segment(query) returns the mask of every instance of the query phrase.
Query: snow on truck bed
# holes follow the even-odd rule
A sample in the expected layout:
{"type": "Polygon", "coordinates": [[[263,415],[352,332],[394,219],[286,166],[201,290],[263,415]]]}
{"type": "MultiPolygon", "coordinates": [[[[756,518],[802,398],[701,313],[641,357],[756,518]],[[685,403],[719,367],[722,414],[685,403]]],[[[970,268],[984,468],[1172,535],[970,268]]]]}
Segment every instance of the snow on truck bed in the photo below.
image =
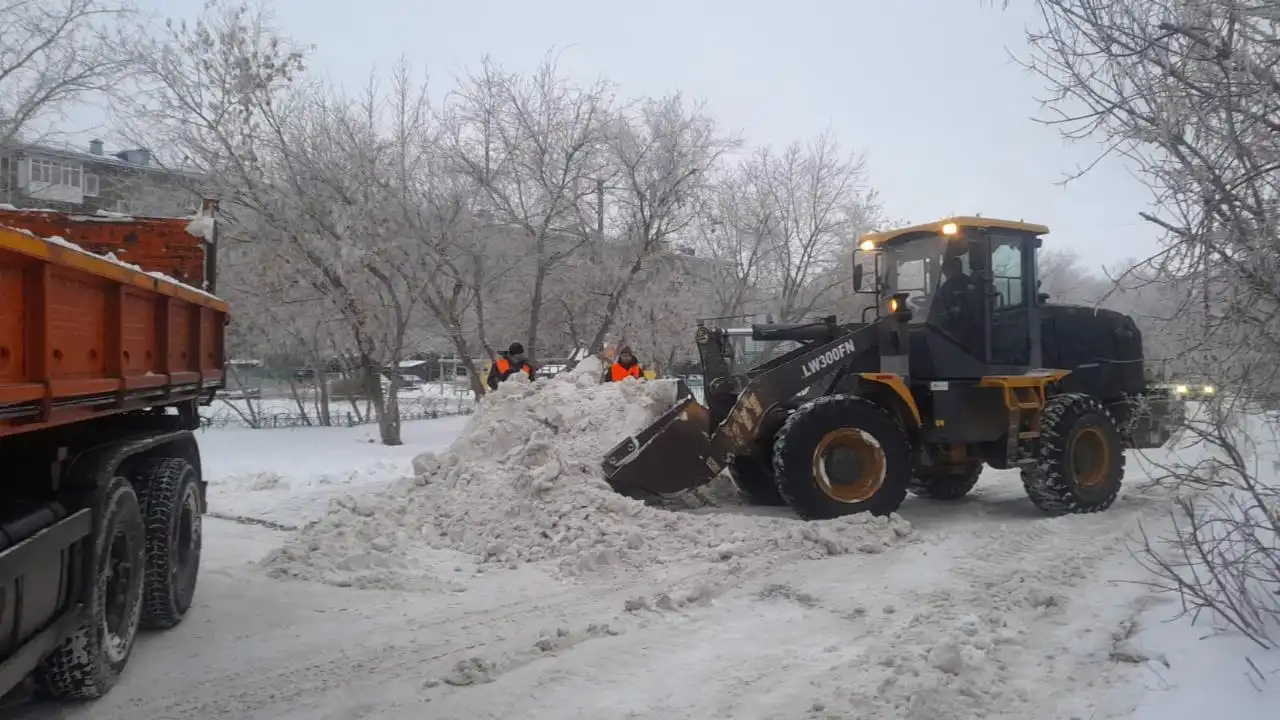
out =
{"type": "Polygon", "coordinates": [[[859,516],[806,524],[793,518],[679,513],[656,508],[615,493],[601,476],[600,461],[611,447],[661,414],[674,403],[674,385],[656,382],[599,383],[599,365],[588,361],[573,372],[535,383],[506,383],[485,399],[459,438],[444,452],[414,458],[414,473],[384,491],[342,501],[322,520],[301,532],[265,563],[274,575],[374,587],[397,587],[411,582],[422,568],[414,561],[424,547],[461,551],[507,567],[539,562],[561,575],[573,575],[699,559],[717,561],[788,553],[800,557],[822,557],[857,552],[879,552],[911,533],[909,524],[901,519],[859,516]]]}

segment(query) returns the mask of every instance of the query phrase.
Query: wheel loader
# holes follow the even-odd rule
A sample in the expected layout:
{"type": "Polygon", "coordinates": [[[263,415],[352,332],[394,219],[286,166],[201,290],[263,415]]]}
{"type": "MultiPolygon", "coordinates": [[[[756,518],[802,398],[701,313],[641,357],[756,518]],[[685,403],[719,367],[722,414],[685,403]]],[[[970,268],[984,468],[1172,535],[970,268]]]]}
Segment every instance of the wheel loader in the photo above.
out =
{"type": "Polygon", "coordinates": [[[813,322],[725,328],[698,322],[695,338],[703,366],[705,406],[681,389],[679,402],[654,423],[615,446],[603,460],[604,475],[615,490],[632,496],[667,495],[702,486],[725,470],[745,496],[760,504],[788,504],[804,519],[823,519],[864,512],[882,515],[897,510],[908,494],[938,500],[960,500],[974,487],[982,467],[1018,468],[1029,500],[1052,514],[1101,512],[1113,504],[1121,487],[1126,448],[1156,448],[1168,441],[1181,408],[1179,399],[1157,381],[1144,357],[1141,333],[1131,318],[1113,311],[1052,303],[1039,289],[1036,258],[1047,226],[977,217],[953,217],[931,223],[863,235],[854,251],[854,291],[875,297],[858,322],[838,323],[834,316],[813,322]],[[797,347],[753,368],[735,367],[733,339],[744,335],[759,341],[792,341],[797,347]]]}

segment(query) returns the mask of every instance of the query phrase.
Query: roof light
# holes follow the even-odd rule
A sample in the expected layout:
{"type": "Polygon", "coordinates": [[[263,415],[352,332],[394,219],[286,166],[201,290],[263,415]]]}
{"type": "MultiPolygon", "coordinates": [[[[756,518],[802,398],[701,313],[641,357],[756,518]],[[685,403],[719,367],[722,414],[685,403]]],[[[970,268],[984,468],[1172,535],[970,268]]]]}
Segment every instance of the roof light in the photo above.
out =
{"type": "Polygon", "coordinates": [[[863,251],[871,251],[875,249],[874,243],[870,240],[864,240],[859,244],[859,249],[863,251]]]}
{"type": "Polygon", "coordinates": [[[947,222],[942,227],[942,234],[947,235],[953,235],[957,234],[958,230],[958,225],[953,222],[947,222]]]}

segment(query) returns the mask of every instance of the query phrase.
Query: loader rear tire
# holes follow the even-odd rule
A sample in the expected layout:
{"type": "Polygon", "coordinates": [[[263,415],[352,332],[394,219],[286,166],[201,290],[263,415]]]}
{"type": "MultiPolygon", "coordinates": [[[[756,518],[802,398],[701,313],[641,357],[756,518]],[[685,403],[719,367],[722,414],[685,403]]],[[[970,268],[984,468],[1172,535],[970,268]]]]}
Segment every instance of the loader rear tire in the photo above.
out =
{"type": "Polygon", "coordinates": [[[730,478],[737,489],[752,505],[771,506],[782,506],[788,504],[778,490],[772,467],[753,455],[735,456],[728,469],[730,478]]]}
{"type": "Polygon", "coordinates": [[[894,417],[879,405],[860,397],[836,395],[818,398],[803,405],[789,417],[776,437],[774,449],[774,473],[780,494],[800,516],[806,519],[825,519],[865,512],[875,515],[887,515],[897,510],[905,498],[911,478],[911,463],[908,439],[894,417]]]}
{"type": "Polygon", "coordinates": [[[915,496],[928,499],[949,501],[962,499],[971,491],[976,484],[982,471],[983,465],[982,461],[970,461],[962,465],[953,467],[937,467],[917,470],[909,487],[910,492],[915,496]]]}
{"type": "Polygon", "coordinates": [[[1050,397],[1041,414],[1041,436],[1029,449],[1032,462],[1022,467],[1022,480],[1028,496],[1039,509],[1052,514],[1084,514],[1104,511],[1114,503],[1121,488],[1126,460],[1121,436],[1115,421],[1098,399],[1085,394],[1070,393],[1050,397]]]}

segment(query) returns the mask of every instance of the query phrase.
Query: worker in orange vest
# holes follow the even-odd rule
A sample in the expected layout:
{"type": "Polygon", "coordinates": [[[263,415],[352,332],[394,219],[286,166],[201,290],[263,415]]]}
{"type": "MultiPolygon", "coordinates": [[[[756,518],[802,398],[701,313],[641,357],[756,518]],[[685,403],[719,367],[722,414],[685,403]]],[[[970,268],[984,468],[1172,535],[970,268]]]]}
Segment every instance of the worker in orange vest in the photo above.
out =
{"type": "Polygon", "coordinates": [[[615,362],[605,371],[603,382],[619,382],[629,377],[639,379],[643,378],[643,371],[629,346],[624,346],[619,349],[615,362]]]}
{"type": "Polygon", "coordinates": [[[496,390],[499,384],[512,375],[523,371],[531,382],[534,376],[534,369],[527,359],[523,345],[518,342],[513,342],[509,347],[507,351],[502,353],[492,366],[487,378],[487,384],[490,390],[496,390]]]}

